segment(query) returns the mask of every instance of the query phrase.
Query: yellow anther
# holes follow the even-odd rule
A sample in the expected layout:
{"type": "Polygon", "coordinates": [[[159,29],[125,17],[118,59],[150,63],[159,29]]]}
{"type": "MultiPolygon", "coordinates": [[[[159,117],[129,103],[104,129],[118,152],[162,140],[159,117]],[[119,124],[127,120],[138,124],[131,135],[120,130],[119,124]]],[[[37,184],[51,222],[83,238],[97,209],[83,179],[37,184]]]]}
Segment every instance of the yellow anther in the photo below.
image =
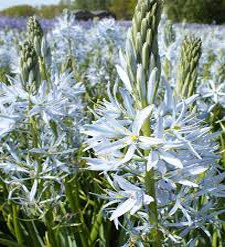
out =
{"type": "Polygon", "coordinates": [[[178,125],[174,125],[173,128],[175,130],[180,130],[182,128],[178,125]]]}
{"type": "Polygon", "coordinates": [[[132,135],[131,138],[132,141],[134,141],[138,139],[139,138],[135,135],[132,135]]]}

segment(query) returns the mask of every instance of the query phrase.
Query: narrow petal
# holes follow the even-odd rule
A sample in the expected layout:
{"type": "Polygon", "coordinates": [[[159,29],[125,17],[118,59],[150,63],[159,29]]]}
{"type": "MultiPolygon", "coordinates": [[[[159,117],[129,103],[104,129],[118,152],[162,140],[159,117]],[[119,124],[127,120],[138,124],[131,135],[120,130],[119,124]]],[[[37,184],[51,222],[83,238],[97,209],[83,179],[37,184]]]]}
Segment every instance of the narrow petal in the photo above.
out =
{"type": "Polygon", "coordinates": [[[123,82],[126,88],[130,93],[132,92],[132,88],[130,80],[126,72],[118,65],[116,65],[116,67],[118,74],[120,78],[123,82]]]}
{"type": "Polygon", "coordinates": [[[183,167],[183,165],[181,161],[177,158],[171,154],[167,152],[161,151],[160,152],[160,158],[167,162],[168,163],[178,168],[182,169],[183,167]]]}
{"type": "Polygon", "coordinates": [[[128,199],[117,207],[113,213],[110,218],[110,222],[111,221],[123,215],[128,212],[133,208],[136,203],[136,198],[135,200],[130,198],[128,199]]]}
{"type": "Polygon", "coordinates": [[[136,118],[135,116],[134,122],[132,128],[132,132],[136,135],[138,136],[141,129],[144,123],[151,113],[153,109],[154,106],[152,105],[150,105],[148,106],[137,113],[136,118]]]}

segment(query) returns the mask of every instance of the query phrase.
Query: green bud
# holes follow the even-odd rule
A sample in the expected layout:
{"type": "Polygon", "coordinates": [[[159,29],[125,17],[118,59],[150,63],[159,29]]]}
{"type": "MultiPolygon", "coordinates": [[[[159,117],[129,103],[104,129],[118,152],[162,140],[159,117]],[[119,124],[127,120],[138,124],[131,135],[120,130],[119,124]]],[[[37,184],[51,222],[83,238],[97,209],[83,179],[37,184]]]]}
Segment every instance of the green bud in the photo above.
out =
{"type": "MultiPolygon", "coordinates": [[[[144,78],[149,78],[151,73],[151,69],[157,67],[158,71],[155,86],[158,87],[159,80],[160,76],[161,67],[159,54],[158,49],[158,39],[157,41],[158,27],[161,13],[162,1],[160,0],[139,0],[135,10],[135,13],[132,21],[132,25],[131,30],[128,36],[129,43],[133,45],[129,47],[134,50],[131,52],[126,49],[126,54],[125,56],[127,64],[127,72],[128,76],[133,75],[129,80],[133,82],[134,86],[136,82],[138,85],[140,82],[140,67],[143,71],[144,78]],[[131,59],[131,54],[135,54],[131,59]],[[132,81],[134,77],[136,81],[132,81]],[[138,65],[141,64],[141,67],[138,65]]],[[[136,97],[141,97],[138,101],[142,103],[142,107],[146,104],[147,100],[143,98],[145,94],[143,92],[136,97]]],[[[148,81],[146,80],[140,84],[144,88],[147,88],[148,81]]],[[[139,86],[135,87],[139,89],[139,86]]]]}
{"type": "Polygon", "coordinates": [[[183,42],[181,49],[181,53],[180,64],[178,70],[178,79],[176,89],[177,94],[181,96],[183,98],[187,98],[191,96],[195,93],[196,87],[197,76],[197,72],[199,61],[201,54],[201,40],[197,38],[191,37],[186,37],[183,42]]]}
{"type": "Polygon", "coordinates": [[[136,55],[139,61],[141,58],[142,44],[142,40],[141,35],[139,32],[136,37],[136,55]]]}
{"type": "Polygon", "coordinates": [[[147,42],[149,46],[152,45],[153,39],[153,34],[151,29],[148,29],[146,38],[146,42],[147,42]]]}
{"type": "Polygon", "coordinates": [[[157,12],[158,4],[157,2],[155,3],[154,4],[151,9],[151,15],[153,16],[157,16],[157,12]]]}
{"type": "Polygon", "coordinates": [[[37,19],[33,16],[31,18],[30,16],[27,22],[27,33],[28,39],[33,45],[38,56],[41,56],[41,44],[42,40],[44,33],[43,35],[43,30],[40,24],[37,19]]]}
{"type": "Polygon", "coordinates": [[[150,48],[148,44],[146,43],[148,42],[146,42],[143,47],[142,50],[142,64],[145,71],[147,71],[149,68],[149,60],[150,48]]]}
{"type": "Polygon", "coordinates": [[[30,42],[26,42],[21,46],[20,51],[20,62],[21,78],[24,89],[29,92],[30,92],[32,87],[36,92],[38,88],[40,83],[40,74],[39,70],[38,57],[35,50],[33,46],[30,42]]]}
{"type": "Polygon", "coordinates": [[[146,38],[148,27],[148,19],[146,18],[144,18],[141,23],[141,34],[142,40],[146,40],[146,38]]]}
{"type": "Polygon", "coordinates": [[[49,46],[47,41],[45,37],[42,38],[41,49],[41,57],[45,58],[45,61],[48,66],[49,64],[50,66],[51,62],[52,59],[50,46],[49,46]]]}
{"type": "Polygon", "coordinates": [[[137,90],[139,94],[140,99],[146,98],[146,84],[145,80],[146,80],[144,73],[144,70],[142,64],[138,64],[137,71],[137,79],[136,77],[137,85],[137,90]]]}

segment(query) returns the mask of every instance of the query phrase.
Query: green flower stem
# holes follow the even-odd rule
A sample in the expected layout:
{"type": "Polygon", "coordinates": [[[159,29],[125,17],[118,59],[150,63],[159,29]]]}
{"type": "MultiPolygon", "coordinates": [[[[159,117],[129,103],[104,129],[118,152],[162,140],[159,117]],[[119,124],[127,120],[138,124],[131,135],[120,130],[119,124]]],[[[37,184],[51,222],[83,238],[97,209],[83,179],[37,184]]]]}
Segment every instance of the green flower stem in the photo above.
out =
{"type": "Polygon", "coordinates": [[[47,69],[46,65],[45,60],[43,57],[39,57],[39,61],[40,69],[41,77],[42,81],[45,81],[50,82],[50,77],[48,72],[47,69]]]}
{"type": "Polygon", "coordinates": [[[166,80],[169,81],[171,80],[171,70],[172,72],[171,64],[168,58],[167,57],[164,61],[163,65],[163,69],[165,74],[166,80]]]}
{"type": "Polygon", "coordinates": [[[68,200],[70,206],[73,213],[73,214],[77,214],[79,215],[79,219],[81,223],[81,224],[77,226],[78,228],[80,238],[82,243],[82,247],[86,247],[90,246],[89,243],[90,242],[89,237],[89,232],[84,219],[83,214],[81,210],[80,200],[79,195],[79,185],[78,185],[76,177],[73,177],[75,178],[68,181],[68,179],[65,183],[66,192],[66,196],[68,200]]]}
{"type": "Polygon", "coordinates": [[[222,161],[224,168],[225,166],[225,127],[223,123],[220,123],[221,128],[223,132],[220,136],[221,149],[222,153],[222,161]]]}
{"type": "Polygon", "coordinates": [[[150,219],[150,223],[153,225],[155,225],[155,227],[150,233],[150,237],[153,241],[153,247],[161,247],[161,239],[159,231],[157,226],[158,224],[158,217],[157,206],[155,190],[155,187],[154,172],[152,168],[150,171],[146,171],[145,178],[145,184],[147,192],[147,194],[154,198],[154,202],[150,203],[149,207],[150,211],[150,216],[149,214],[150,219]]]}
{"type": "MultiPolygon", "coordinates": [[[[45,216],[45,224],[47,228],[47,233],[46,233],[48,238],[49,244],[47,244],[47,246],[51,246],[58,247],[57,241],[54,230],[53,231],[54,221],[54,216],[52,211],[49,211],[45,216]]],[[[37,119],[33,118],[35,117],[30,117],[30,120],[29,120],[31,128],[32,142],[32,148],[38,148],[39,144],[39,125],[37,119]]],[[[33,157],[38,163],[38,169],[40,173],[42,169],[41,165],[41,161],[38,154],[34,154],[33,157]]],[[[31,108],[31,100],[29,100],[29,104],[28,108],[29,112],[31,108]]],[[[43,184],[41,180],[39,180],[39,184],[40,188],[44,185],[43,184]]]]}
{"type": "Polygon", "coordinates": [[[218,236],[217,231],[214,231],[212,241],[212,247],[218,247],[218,242],[217,239],[218,241],[218,236]]]}
{"type": "MultiPolygon", "coordinates": [[[[125,229],[121,228],[120,233],[119,231],[118,242],[118,246],[122,246],[123,244],[126,240],[126,234],[125,229]]],[[[122,224],[122,225],[126,225],[126,220],[124,217],[122,224]]]]}
{"type": "Polygon", "coordinates": [[[18,219],[18,209],[16,205],[14,204],[12,204],[13,218],[13,223],[15,236],[19,245],[22,245],[23,243],[23,239],[20,226],[18,219]]]}
{"type": "Polygon", "coordinates": [[[46,60],[42,57],[39,57],[39,61],[40,71],[42,81],[46,81],[48,82],[47,85],[47,91],[48,93],[51,87],[50,83],[51,83],[50,77],[49,75],[45,61],[46,60]]]}
{"type": "Polygon", "coordinates": [[[32,241],[32,245],[30,242],[30,246],[35,247],[42,247],[44,244],[42,239],[39,233],[36,225],[34,220],[30,221],[25,221],[24,223],[28,233],[30,237],[28,238],[32,241]]]}
{"type": "MultiPolygon", "coordinates": [[[[222,159],[221,157],[222,165],[225,169],[225,127],[223,123],[221,121],[220,126],[222,130],[222,134],[220,136],[220,146],[222,154],[222,159]]],[[[221,198],[221,203],[220,201],[221,207],[224,207],[224,200],[225,202],[224,198],[221,198]]],[[[223,213],[220,217],[220,219],[225,220],[225,213],[223,213]]],[[[223,228],[224,233],[225,231],[225,224],[223,224],[222,226],[223,228]]],[[[216,245],[212,246],[214,247],[216,245]]]]}
{"type": "Polygon", "coordinates": [[[45,218],[45,224],[47,228],[47,235],[49,243],[49,246],[56,247],[60,247],[57,243],[56,237],[55,235],[55,231],[53,229],[54,223],[54,219],[53,212],[50,210],[46,213],[45,218]]]}
{"type": "MultiPolygon", "coordinates": [[[[5,204],[10,207],[9,208],[10,212],[5,211],[4,208],[5,205],[3,204],[1,205],[0,210],[1,213],[4,219],[9,230],[12,234],[14,234],[13,219],[13,211],[11,205],[11,201],[10,203],[9,201],[5,204]]],[[[8,196],[8,192],[9,194],[8,188],[7,188],[5,183],[2,181],[1,180],[0,184],[2,188],[2,194],[3,198],[7,198],[8,196]]],[[[3,177],[2,171],[1,173],[0,171],[0,176],[3,177]]]]}
{"type": "Polygon", "coordinates": [[[100,227],[102,223],[102,210],[101,207],[96,217],[95,218],[94,223],[91,230],[90,237],[90,246],[93,246],[98,236],[100,227]]]}
{"type": "MultiPolygon", "coordinates": [[[[30,117],[29,119],[31,135],[32,135],[32,148],[38,148],[39,144],[39,126],[38,122],[34,117],[30,117]]],[[[33,157],[39,164],[39,168],[38,166],[39,172],[41,172],[41,167],[40,158],[38,154],[34,154],[33,157]]],[[[30,111],[32,107],[31,106],[32,102],[31,104],[31,101],[29,97],[29,102],[28,111],[30,111]]]]}
{"type": "MultiPolygon", "coordinates": [[[[29,116],[28,115],[29,119],[30,127],[32,129],[30,129],[32,137],[32,147],[37,148],[38,146],[38,127],[36,122],[34,118],[29,116]]],[[[28,113],[29,115],[29,112],[32,108],[31,95],[30,93],[29,98],[28,113]]]]}
{"type": "MultiPolygon", "coordinates": [[[[151,230],[150,235],[150,240],[154,241],[153,242],[153,247],[160,247],[162,246],[161,241],[161,235],[158,229],[158,219],[157,204],[157,200],[155,191],[155,187],[154,170],[152,169],[148,171],[147,166],[146,164],[145,182],[146,190],[148,195],[152,197],[154,200],[149,206],[150,212],[149,216],[150,222],[152,225],[155,225],[155,228],[151,230]]],[[[143,135],[145,136],[149,136],[151,135],[151,131],[148,119],[144,124],[142,128],[143,135]]],[[[145,153],[146,156],[148,156],[150,151],[146,150],[145,153]]]]}
{"type": "Polygon", "coordinates": [[[38,146],[38,138],[39,140],[38,135],[38,127],[36,122],[34,118],[31,118],[30,121],[31,126],[32,140],[32,146],[35,148],[39,147],[38,146]]]}

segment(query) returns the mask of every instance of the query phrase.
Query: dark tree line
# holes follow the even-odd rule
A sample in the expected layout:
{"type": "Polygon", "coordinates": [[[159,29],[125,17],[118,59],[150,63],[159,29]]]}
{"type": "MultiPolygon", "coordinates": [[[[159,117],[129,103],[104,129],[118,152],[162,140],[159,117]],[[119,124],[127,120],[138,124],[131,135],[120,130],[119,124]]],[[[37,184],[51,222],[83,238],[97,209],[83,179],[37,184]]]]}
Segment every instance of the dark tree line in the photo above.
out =
{"type": "Polygon", "coordinates": [[[94,10],[108,9],[109,3],[112,1],[110,0],[74,0],[72,4],[75,9],[79,9],[94,10]]]}
{"type": "MultiPolygon", "coordinates": [[[[225,22],[225,0],[165,0],[165,9],[170,19],[177,22],[188,21],[186,22],[206,23],[210,23],[215,22],[220,24],[225,22]]],[[[79,9],[95,10],[106,9],[112,12],[116,15],[118,19],[129,19],[132,17],[133,13],[137,0],[73,0],[73,7],[79,9]]]]}
{"type": "Polygon", "coordinates": [[[96,10],[108,10],[115,14],[119,19],[129,19],[132,17],[134,9],[136,5],[137,0],[74,0],[72,4],[72,7],[76,9],[96,10]]]}
{"type": "Polygon", "coordinates": [[[166,10],[170,19],[174,20],[172,21],[180,22],[184,21],[196,23],[208,23],[210,24],[214,22],[218,24],[224,23],[225,21],[225,0],[166,0],[166,10]]]}
{"type": "MultiPolygon", "coordinates": [[[[28,16],[36,14],[44,18],[53,18],[61,13],[64,8],[94,11],[97,10],[108,10],[118,18],[116,19],[131,19],[133,15],[134,9],[138,0],[61,0],[59,5],[43,6],[40,8],[35,8],[31,6],[27,5],[16,6],[12,7],[0,12],[0,14],[12,16],[28,16]]],[[[182,22],[184,21],[196,23],[208,23],[210,24],[214,22],[218,24],[225,23],[225,0],[165,0],[165,10],[167,13],[170,20],[177,22],[182,22]]]]}
{"type": "MultiPolygon", "coordinates": [[[[225,0],[165,0],[165,9],[170,19],[177,22],[188,21],[186,22],[205,23],[210,23],[215,22],[219,24],[225,22],[225,0]]],[[[73,8],[79,9],[96,10],[102,10],[106,9],[112,12],[116,15],[118,19],[129,19],[132,17],[133,13],[137,0],[72,0],[72,4],[73,8]]]]}

